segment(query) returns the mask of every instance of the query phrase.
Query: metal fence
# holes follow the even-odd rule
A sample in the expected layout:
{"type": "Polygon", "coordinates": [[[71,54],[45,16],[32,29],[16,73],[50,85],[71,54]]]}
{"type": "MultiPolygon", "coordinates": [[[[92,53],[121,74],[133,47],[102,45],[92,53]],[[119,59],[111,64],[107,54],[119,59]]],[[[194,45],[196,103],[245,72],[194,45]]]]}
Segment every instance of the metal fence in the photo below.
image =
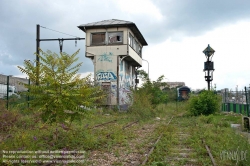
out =
{"type": "Polygon", "coordinates": [[[249,109],[250,103],[250,88],[246,87],[244,88],[246,89],[239,91],[233,91],[228,89],[224,89],[221,91],[222,99],[222,111],[226,111],[228,112],[232,111],[233,112],[242,114],[249,117],[249,113],[250,107],[249,109]]]}
{"type": "Polygon", "coordinates": [[[27,101],[28,98],[20,92],[27,91],[27,88],[20,84],[20,82],[28,84],[29,82],[29,80],[24,78],[20,78],[11,76],[1,75],[0,73],[0,100],[2,101],[1,104],[5,104],[6,105],[6,109],[9,110],[13,108],[22,102],[27,101]]]}

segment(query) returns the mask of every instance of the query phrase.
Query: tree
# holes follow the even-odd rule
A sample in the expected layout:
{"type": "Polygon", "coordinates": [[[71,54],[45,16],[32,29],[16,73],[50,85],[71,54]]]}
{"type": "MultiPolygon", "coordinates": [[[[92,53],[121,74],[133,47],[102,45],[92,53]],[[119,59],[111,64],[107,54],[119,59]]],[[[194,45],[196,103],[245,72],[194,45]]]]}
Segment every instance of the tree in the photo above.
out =
{"type": "Polygon", "coordinates": [[[156,81],[152,81],[148,78],[148,74],[143,70],[139,70],[138,72],[139,74],[139,78],[141,78],[143,82],[142,87],[138,89],[148,91],[146,92],[152,96],[151,101],[151,102],[154,106],[161,103],[167,103],[168,97],[167,93],[163,91],[162,92],[162,88],[167,87],[167,83],[166,82],[162,82],[164,78],[164,75],[161,75],[156,81]]]}
{"type": "Polygon", "coordinates": [[[44,52],[41,49],[40,51],[42,55],[38,55],[41,61],[39,62],[37,67],[33,66],[30,61],[24,61],[24,67],[18,66],[19,70],[23,73],[27,74],[30,78],[31,84],[23,84],[26,88],[30,89],[25,93],[31,98],[30,102],[30,106],[36,111],[41,112],[42,118],[45,122],[64,122],[68,120],[71,122],[78,118],[86,112],[86,107],[91,108],[97,105],[97,101],[101,100],[104,96],[101,89],[97,87],[92,84],[90,79],[90,75],[84,78],[80,78],[80,74],[76,74],[79,70],[82,63],[77,63],[78,57],[75,56],[79,53],[79,50],[74,53],[75,54],[70,55],[66,53],[61,53],[59,55],[50,51],[44,52]],[[37,78],[37,70],[39,70],[39,75],[37,78]],[[75,63],[77,64],[72,67],[71,66],[75,63]],[[35,84],[39,81],[39,85],[35,84]]]}

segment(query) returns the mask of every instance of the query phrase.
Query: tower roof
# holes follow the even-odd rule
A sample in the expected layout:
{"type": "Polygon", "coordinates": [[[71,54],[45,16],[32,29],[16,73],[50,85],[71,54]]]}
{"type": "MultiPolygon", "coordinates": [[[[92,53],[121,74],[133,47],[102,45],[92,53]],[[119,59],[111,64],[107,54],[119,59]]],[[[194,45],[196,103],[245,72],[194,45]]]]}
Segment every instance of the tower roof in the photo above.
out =
{"type": "Polygon", "coordinates": [[[79,25],[78,28],[85,32],[86,32],[87,29],[107,28],[116,27],[129,27],[141,44],[144,46],[148,45],[146,41],[141,33],[135,24],[135,23],[128,21],[121,20],[115,19],[111,19],[109,20],[105,20],[97,22],[90,23],[79,25]]]}

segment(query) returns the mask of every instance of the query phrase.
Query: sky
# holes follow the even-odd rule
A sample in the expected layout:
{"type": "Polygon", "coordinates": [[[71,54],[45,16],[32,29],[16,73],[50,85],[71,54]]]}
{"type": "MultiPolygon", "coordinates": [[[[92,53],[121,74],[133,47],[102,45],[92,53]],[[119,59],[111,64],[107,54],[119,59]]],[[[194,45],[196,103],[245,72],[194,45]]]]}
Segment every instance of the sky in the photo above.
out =
{"type": "MultiPolygon", "coordinates": [[[[202,51],[209,45],[216,51],[213,57],[215,71],[212,85],[216,84],[216,90],[227,88],[234,90],[238,87],[239,91],[250,84],[250,56],[250,0],[156,0],[61,0],[0,0],[0,74],[17,76],[25,78],[25,75],[20,72],[17,67],[23,65],[24,60],[34,60],[36,48],[36,26],[37,24],[50,29],[40,28],[40,39],[57,38],[72,38],[70,36],[49,30],[51,29],[75,36],[85,38],[85,33],[77,28],[78,25],[111,19],[116,19],[134,22],[148,43],[148,46],[143,47],[142,52],[143,59],[149,61],[149,75],[150,79],[155,80],[162,75],[166,77],[165,81],[176,82],[183,82],[192,89],[200,89],[207,88],[207,83],[204,78],[205,74],[203,70],[206,58],[202,51]]],[[[94,69],[92,61],[85,57],[85,40],[77,41],[77,46],[75,46],[75,41],[64,41],[63,46],[63,51],[72,54],[80,48],[79,61],[84,63],[79,71],[84,77],[89,73],[93,73],[94,69]]],[[[58,41],[40,42],[41,50],[50,50],[59,54],[59,45],[58,41]]],[[[148,63],[144,60],[141,68],[148,72],[148,63]]]]}

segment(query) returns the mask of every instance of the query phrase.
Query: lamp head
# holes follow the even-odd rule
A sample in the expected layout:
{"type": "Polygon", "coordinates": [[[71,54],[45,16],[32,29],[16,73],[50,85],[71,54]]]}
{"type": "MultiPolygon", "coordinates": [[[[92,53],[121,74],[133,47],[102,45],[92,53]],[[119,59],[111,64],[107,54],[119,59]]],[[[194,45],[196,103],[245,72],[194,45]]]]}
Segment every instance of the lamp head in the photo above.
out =
{"type": "Polygon", "coordinates": [[[211,56],[214,54],[215,50],[211,48],[209,44],[208,45],[207,47],[203,52],[207,58],[208,60],[210,57],[211,56]]]}

